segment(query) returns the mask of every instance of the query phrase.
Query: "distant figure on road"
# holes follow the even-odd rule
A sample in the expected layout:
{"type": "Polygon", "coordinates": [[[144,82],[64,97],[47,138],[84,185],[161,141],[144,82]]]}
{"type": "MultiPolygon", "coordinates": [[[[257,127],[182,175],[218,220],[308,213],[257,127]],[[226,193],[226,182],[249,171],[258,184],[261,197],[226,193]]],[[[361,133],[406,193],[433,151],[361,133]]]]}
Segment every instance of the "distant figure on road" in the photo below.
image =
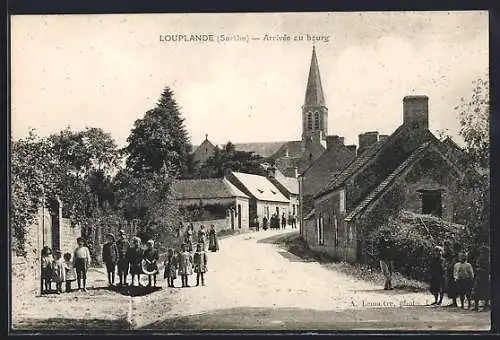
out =
{"type": "Polygon", "coordinates": [[[296,220],[297,220],[295,213],[292,217],[292,228],[295,229],[297,228],[296,220]]]}
{"type": "Polygon", "coordinates": [[[174,287],[174,281],[177,277],[178,258],[177,257],[174,253],[173,249],[169,249],[166,257],[164,263],[164,269],[165,267],[164,275],[164,279],[167,279],[168,287],[174,287]]]}
{"type": "Polygon", "coordinates": [[[203,250],[205,250],[206,242],[207,233],[204,225],[201,225],[198,231],[198,243],[201,244],[202,244],[203,250]]]}
{"type": "Polygon", "coordinates": [[[268,218],[265,216],[264,215],[262,222],[263,229],[266,231],[268,228],[268,218]]]}
{"type": "Polygon", "coordinates": [[[185,233],[185,243],[188,251],[193,251],[193,247],[194,227],[192,223],[187,227],[187,229],[185,233]]]}
{"type": "Polygon", "coordinates": [[[134,284],[134,277],[137,276],[137,286],[142,286],[140,280],[140,276],[142,272],[142,265],[141,265],[143,258],[143,252],[141,248],[141,241],[139,237],[134,237],[132,240],[132,244],[128,251],[127,257],[130,264],[131,284],[132,287],[134,284]]]}
{"type": "Polygon", "coordinates": [[[125,238],[125,232],[123,229],[119,231],[119,238],[117,242],[118,256],[118,261],[117,263],[119,279],[119,286],[127,285],[127,278],[129,270],[129,261],[127,256],[130,246],[129,242],[125,238]]]}
{"type": "Polygon", "coordinates": [[[77,275],[77,279],[78,289],[86,292],[86,274],[90,264],[91,259],[90,257],[90,253],[89,249],[85,245],[85,240],[81,237],[77,238],[78,247],[75,249],[73,259],[74,266],[77,275]]]}
{"type": "Polygon", "coordinates": [[[442,256],[442,248],[436,245],[435,249],[435,253],[434,253],[430,263],[430,292],[434,295],[435,301],[430,305],[441,305],[443,298],[444,294],[443,292],[445,280],[444,275],[445,275],[444,260],[442,256]]]}
{"type": "Polygon", "coordinates": [[[282,214],[281,223],[282,229],[285,230],[286,228],[287,220],[285,214],[285,213],[282,214]]]}
{"type": "Polygon", "coordinates": [[[193,271],[192,272],[193,256],[187,249],[187,245],[183,244],[181,250],[182,248],[182,252],[179,254],[178,271],[182,281],[182,287],[189,287],[188,278],[189,275],[192,275],[193,271]]]}
{"type": "Polygon", "coordinates": [[[114,235],[109,233],[106,237],[107,242],[103,246],[102,255],[103,261],[106,266],[108,278],[108,282],[109,286],[114,285],[115,273],[115,268],[118,261],[118,248],[115,242],[114,235]]]}
{"type": "Polygon", "coordinates": [[[217,236],[215,228],[213,224],[212,224],[208,235],[209,241],[209,245],[208,250],[215,252],[219,250],[219,248],[217,236]]]}
{"type": "Polygon", "coordinates": [[[193,257],[194,265],[194,271],[197,275],[197,281],[196,286],[199,286],[200,281],[200,277],[201,279],[202,286],[205,286],[204,275],[207,271],[207,255],[203,249],[203,244],[198,243],[196,252],[194,254],[194,259],[193,257]]]}

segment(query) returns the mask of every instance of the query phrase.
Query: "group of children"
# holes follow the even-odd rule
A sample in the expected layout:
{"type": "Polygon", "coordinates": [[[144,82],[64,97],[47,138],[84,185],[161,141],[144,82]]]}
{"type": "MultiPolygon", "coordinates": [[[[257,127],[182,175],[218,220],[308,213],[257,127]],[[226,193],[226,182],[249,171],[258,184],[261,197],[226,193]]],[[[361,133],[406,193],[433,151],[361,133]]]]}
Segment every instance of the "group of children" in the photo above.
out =
{"type": "Polygon", "coordinates": [[[180,252],[174,253],[173,249],[169,249],[164,264],[164,278],[167,279],[168,287],[175,287],[174,282],[177,277],[177,273],[181,278],[182,287],[189,287],[188,277],[193,274],[193,272],[197,274],[196,279],[196,286],[199,286],[201,278],[201,285],[205,287],[205,274],[207,271],[207,255],[204,249],[204,243],[198,243],[194,254],[188,250],[188,244],[182,244],[180,252]]]}
{"type": "Polygon", "coordinates": [[[450,242],[445,242],[443,247],[436,247],[434,256],[431,261],[430,272],[430,290],[436,300],[431,305],[441,305],[445,293],[452,299],[452,303],[448,306],[457,307],[457,298],[460,299],[461,308],[464,308],[464,303],[467,299],[467,307],[478,311],[479,307],[479,301],[484,301],[484,307],[489,307],[490,291],[490,271],[489,248],[481,245],[475,268],[467,261],[466,253],[460,252],[457,256],[450,242]],[[474,305],[470,304],[474,299],[474,305]]]}
{"type": "Polygon", "coordinates": [[[50,293],[52,282],[56,283],[56,293],[61,295],[63,282],[65,284],[65,291],[68,292],[72,291],[71,283],[77,280],[78,284],[78,290],[86,291],[86,273],[90,264],[90,254],[89,250],[85,245],[84,239],[80,237],[77,240],[78,247],[74,250],[73,257],[71,253],[66,253],[62,256],[61,252],[57,250],[53,253],[51,248],[46,246],[42,249],[41,264],[41,282],[42,294],[50,293]]]}

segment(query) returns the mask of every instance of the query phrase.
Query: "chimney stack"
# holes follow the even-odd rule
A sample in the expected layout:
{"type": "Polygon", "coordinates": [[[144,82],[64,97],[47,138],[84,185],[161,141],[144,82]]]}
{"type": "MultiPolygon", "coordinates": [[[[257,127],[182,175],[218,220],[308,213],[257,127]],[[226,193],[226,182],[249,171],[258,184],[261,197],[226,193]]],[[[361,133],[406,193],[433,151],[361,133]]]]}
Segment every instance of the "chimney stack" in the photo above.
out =
{"type": "Polygon", "coordinates": [[[366,132],[358,136],[359,138],[359,142],[358,155],[362,154],[366,149],[370,148],[370,147],[378,142],[378,131],[373,131],[369,132],[366,132]]]}
{"type": "Polygon", "coordinates": [[[384,135],[386,134],[382,135],[383,134],[380,135],[379,136],[379,141],[382,141],[388,138],[388,135],[384,135]]]}
{"type": "Polygon", "coordinates": [[[411,96],[405,96],[403,99],[403,124],[407,125],[415,129],[428,129],[429,125],[429,117],[428,103],[429,99],[428,96],[422,95],[413,95],[411,96]]]}
{"type": "Polygon", "coordinates": [[[269,168],[268,166],[267,173],[269,178],[275,178],[276,176],[276,167],[274,166],[270,166],[269,168]]]}
{"type": "Polygon", "coordinates": [[[357,146],[353,144],[354,145],[347,145],[346,148],[350,151],[355,155],[356,155],[357,146]]]}
{"type": "Polygon", "coordinates": [[[340,144],[340,137],[337,135],[333,135],[331,136],[326,136],[326,140],[327,150],[329,150],[336,144],[340,144]]]}
{"type": "Polygon", "coordinates": [[[345,141],[345,138],[344,137],[340,137],[339,139],[339,143],[342,145],[344,145],[345,141]]]}

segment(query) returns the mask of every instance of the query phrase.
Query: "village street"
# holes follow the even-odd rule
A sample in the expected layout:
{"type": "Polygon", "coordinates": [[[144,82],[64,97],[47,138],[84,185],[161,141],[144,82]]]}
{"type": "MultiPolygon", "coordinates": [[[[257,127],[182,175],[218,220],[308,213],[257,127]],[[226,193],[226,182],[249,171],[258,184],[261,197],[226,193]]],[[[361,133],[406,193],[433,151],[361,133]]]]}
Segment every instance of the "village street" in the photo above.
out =
{"type": "MultiPolygon", "coordinates": [[[[45,297],[32,298],[23,305],[23,309],[15,312],[14,326],[31,328],[58,329],[98,328],[103,329],[182,330],[216,329],[307,330],[401,329],[422,330],[488,330],[490,326],[490,316],[488,312],[478,313],[447,308],[427,306],[433,299],[427,292],[384,291],[380,285],[356,279],[329,269],[312,260],[303,260],[282,249],[276,242],[280,238],[292,235],[292,231],[263,231],[247,233],[220,240],[220,252],[209,254],[206,287],[166,288],[143,297],[128,297],[96,286],[105,286],[104,275],[94,270],[88,274],[99,278],[92,283],[88,293],[74,293],[45,297]]],[[[190,276],[190,284],[195,285],[195,276],[190,276]]],[[[176,285],[181,285],[178,278],[176,285]]]]}

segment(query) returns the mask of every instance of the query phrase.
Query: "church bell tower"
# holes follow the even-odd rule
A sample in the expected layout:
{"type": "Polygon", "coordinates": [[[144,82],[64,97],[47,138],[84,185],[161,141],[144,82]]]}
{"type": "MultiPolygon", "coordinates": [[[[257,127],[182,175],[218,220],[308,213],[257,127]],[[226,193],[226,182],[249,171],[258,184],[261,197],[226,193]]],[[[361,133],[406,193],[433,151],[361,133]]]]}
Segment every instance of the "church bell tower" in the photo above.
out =
{"type": "Polygon", "coordinates": [[[313,45],[312,55],[306,91],[304,104],[302,107],[302,140],[305,141],[311,137],[321,135],[321,139],[324,140],[327,134],[328,118],[328,110],[326,106],[322,87],[318,63],[315,48],[313,45]]]}

